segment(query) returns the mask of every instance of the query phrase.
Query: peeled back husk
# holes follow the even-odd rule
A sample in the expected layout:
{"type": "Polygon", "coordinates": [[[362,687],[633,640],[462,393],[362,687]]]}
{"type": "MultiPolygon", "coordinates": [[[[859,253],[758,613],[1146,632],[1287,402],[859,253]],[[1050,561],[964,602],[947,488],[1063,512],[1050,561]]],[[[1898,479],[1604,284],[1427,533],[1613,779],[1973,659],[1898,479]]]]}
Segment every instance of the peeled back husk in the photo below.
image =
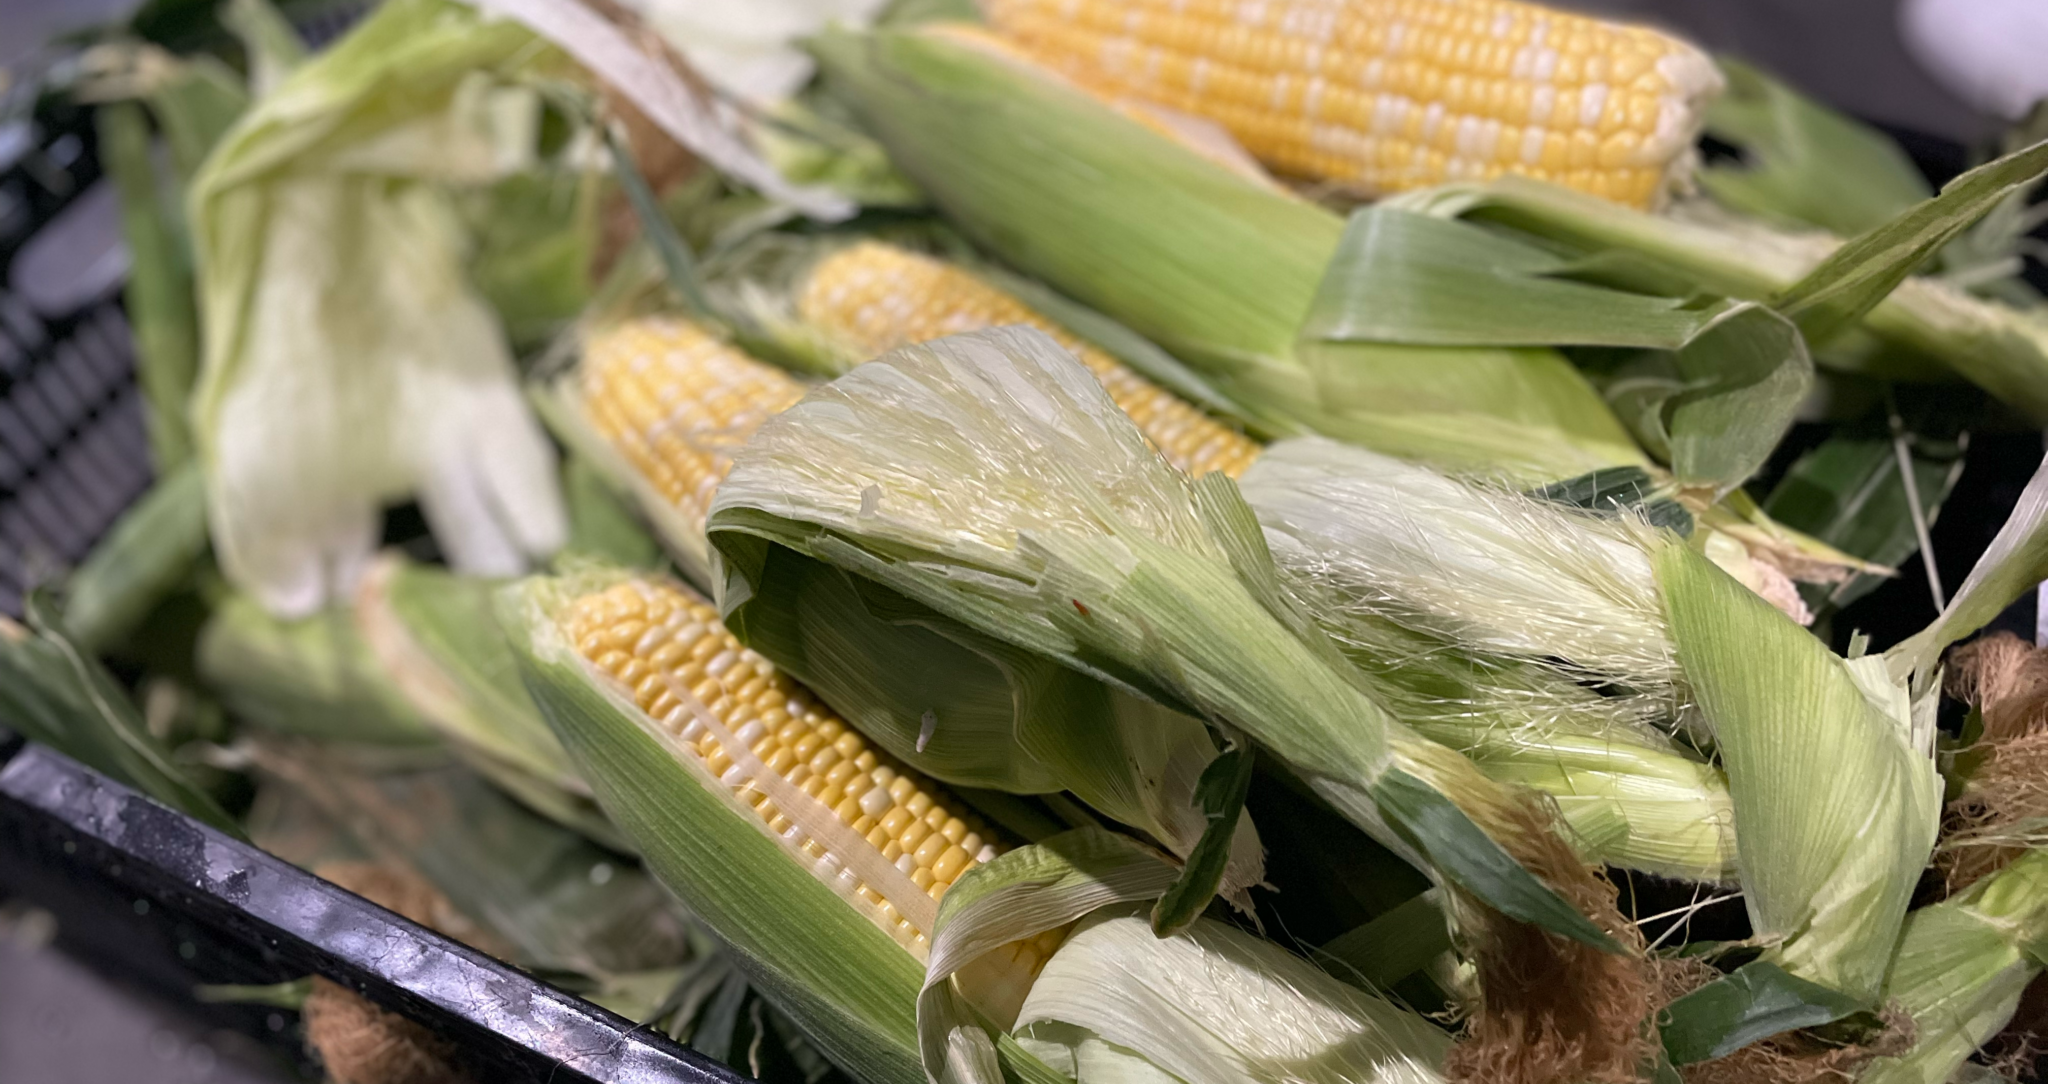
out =
{"type": "Polygon", "coordinates": [[[714,505],[710,530],[729,573],[721,598],[729,611],[754,594],[773,548],[786,548],[879,583],[988,636],[1238,728],[1289,763],[1351,819],[1403,851],[1426,859],[1503,912],[1603,945],[1608,938],[1521,867],[1480,826],[1514,837],[1519,828],[1496,818],[1516,802],[1454,752],[1415,736],[1353,685],[1335,648],[1298,620],[1280,594],[1255,523],[1225,476],[1192,483],[1161,460],[1081,364],[1036,330],[1007,328],[954,337],[893,352],[820,389],[768,424],[740,454],[714,505]]]}
{"type": "Polygon", "coordinates": [[[1600,519],[1513,494],[1457,482],[1356,449],[1281,445],[1248,472],[1244,489],[1269,530],[1293,542],[1273,550],[1296,580],[1320,580],[1315,597],[1337,610],[1324,624],[1375,617],[1450,639],[1477,651],[1528,661],[1559,660],[1569,673],[1664,697],[1671,711],[1696,703],[1698,728],[1722,761],[1733,815],[1736,863],[1755,930],[1774,947],[1768,957],[1799,977],[1867,1001],[1876,997],[1890,946],[1932,842],[1939,797],[1926,728],[1914,718],[1904,690],[1885,681],[1874,658],[1850,665],[1674,536],[1629,518],[1600,519]]]}

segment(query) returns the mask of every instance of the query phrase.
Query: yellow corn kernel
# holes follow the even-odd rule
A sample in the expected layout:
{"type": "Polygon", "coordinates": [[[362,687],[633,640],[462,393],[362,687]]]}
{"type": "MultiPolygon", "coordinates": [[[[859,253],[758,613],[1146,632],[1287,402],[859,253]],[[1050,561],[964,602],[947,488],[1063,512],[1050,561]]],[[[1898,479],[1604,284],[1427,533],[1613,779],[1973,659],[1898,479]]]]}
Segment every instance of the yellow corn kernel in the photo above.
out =
{"type": "Polygon", "coordinates": [[[1277,170],[1377,195],[1461,179],[1488,179],[1506,172],[1539,175],[1632,205],[1648,206],[1687,180],[1706,104],[1724,84],[1708,55],[1686,42],[1652,31],[1511,0],[1162,0],[982,0],[989,25],[1015,48],[1114,103],[1136,98],[1216,122],[1259,160],[1277,170]],[[1623,129],[1637,137],[1619,161],[1610,161],[1607,140],[1623,129]],[[1506,127],[1535,133],[1503,140],[1506,127]]]}
{"type": "Polygon", "coordinates": [[[701,532],[714,491],[731,466],[731,455],[764,421],[800,400],[804,387],[782,371],[752,359],[688,321],[668,316],[630,320],[587,336],[578,375],[582,399],[593,426],[662,497],[682,513],[690,527],[701,532]]]}
{"type": "MultiPolygon", "coordinates": [[[[709,658],[704,684],[719,695],[716,720],[774,772],[829,808],[835,819],[856,829],[863,843],[903,871],[917,888],[938,895],[972,867],[1000,852],[993,829],[934,784],[870,747],[863,735],[814,703],[803,689],[724,630],[713,607],[675,584],[648,579],[622,582],[574,600],[561,617],[562,629],[587,660],[616,678],[633,671],[677,678],[680,658],[709,658]],[[719,675],[747,674],[746,695],[721,687],[719,675]],[[983,846],[977,853],[960,846],[963,839],[983,846]],[[831,761],[822,772],[815,765],[826,757],[831,761]]],[[[846,880],[839,871],[857,867],[831,854],[825,840],[807,838],[798,820],[754,788],[719,742],[685,708],[677,734],[713,775],[725,781],[767,827],[812,861],[814,873],[829,883],[846,880]]],[[[914,952],[926,933],[909,925],[894,905],[866,883],[855,879],[834,889],[914,952]]],[[[676,697],[675,688],[645,681],[629,688],[642,711],[676,697]]],[[[706,711],[713,697],[697,694],[706,711]]]]}
{"type": "Polygon", "coordinates": [[[984,328],[1021,324],[1045,331],[1078,357],[1095,375],[1113,401],[1132,418],[1146,438],[1172,464],[1193,477],[1217,470],[1238,477],[1258,455],[1259,445],[1099,351],[1072,337],[1005,293],[961,268],[921,254],[877,242],[860,242],[827,255],[810,272],[798,291],[797,308],[801,320],[836,336],[863,355],[874,356],[902,346],[984,328]]]}

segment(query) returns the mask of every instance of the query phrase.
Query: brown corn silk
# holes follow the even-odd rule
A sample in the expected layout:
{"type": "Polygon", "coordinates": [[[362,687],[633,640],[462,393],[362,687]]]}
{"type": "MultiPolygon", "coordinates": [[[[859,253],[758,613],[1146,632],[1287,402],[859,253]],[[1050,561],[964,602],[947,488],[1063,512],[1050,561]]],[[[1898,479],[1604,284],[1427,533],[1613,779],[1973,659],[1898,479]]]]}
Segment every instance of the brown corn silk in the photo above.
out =
{"type": "Polygon", "coordinates": [[[964,269],[926,255],[879,242],[863,241],[826,254],[807,274],[796,296],[799,319],[830,333],[865,360],[910,344],[993,327],[1023,324],[1046,333],[1075,355],[1095,376],[1118,407],[1131,417],[1148,441],[1173,465],[1194,478],[1216,470],[1237,478],[1259,454],[1259,444],[1048,321],[1015,298],[964,269]]]}
{"type": "Polygon", "coordinates": [[[1468,903],[1460,908],[1468,950],[1476,965],[1480,998],[1446,1064],[1447,1079],[1460,1084],[1544,1084],[1564,1080],[1596,1084],[1624,1084],[1638,1080],[1652,1043],[1653,980],[1640,932],[1617,909],[1615,888],[1564,840],[1552,804],[1535,794],[1521,794],[1512,808],[1497,811],[1520,827],[1509,850],[1518,861],[1625,947],[1623,952],[1607,952],[1468,903]]]}
{"type": "Polygon", "coordinates": [[[1981,741],[1966,753],[1981,756],[1981,763],[1968,777],[1962,794],[1945,810],[1942,844],[1936,850],[1936,865],[1947,893],[1953,894],[2008,864],[2029,848],[2025,836],[2039,836],[2048,825],[2048,654],[2009,632],[1997,632],[1956,648],[1948,655],[1947,693],[1977,708],[1985,725],[1981,741]]]}

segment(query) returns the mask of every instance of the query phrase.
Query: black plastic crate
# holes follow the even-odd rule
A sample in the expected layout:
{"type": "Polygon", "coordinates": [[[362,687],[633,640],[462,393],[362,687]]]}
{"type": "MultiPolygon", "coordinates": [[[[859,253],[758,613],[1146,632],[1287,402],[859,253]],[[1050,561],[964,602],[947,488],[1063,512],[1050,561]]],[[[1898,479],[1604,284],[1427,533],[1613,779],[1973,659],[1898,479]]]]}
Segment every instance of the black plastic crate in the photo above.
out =
{"type": "MultiPolygon", "coordinates": [[[[49,750],[27,745],[0,766],[0,888],[62,915],[62,947],[86,962],[182,1001],[197,984],[267,985],[318,973],[450,1039],[471,1079],[512,1084],[591,1081],[619,1084],[737,1084],[746,1078],[653,1032],[369,903],[313,875],[175,812],[49,750]]],[[[273,1008],[233,1004],[211,1006],[216,1021],[258,1036],[286,1033],[273,1008]]]]}
{"type": "Polygon", "coordinates": [[[0,612],[18,616],[26,589],[75,565],[121,513],[147,489],[152,479],[142,400],[136,382],[132,339],[119,296],[120,248],[104,243],[114,238],[113,192],[100,175],[87,111],[54,106],[0,124],[11,126],[18,155],[0,167],[0,612]]]}

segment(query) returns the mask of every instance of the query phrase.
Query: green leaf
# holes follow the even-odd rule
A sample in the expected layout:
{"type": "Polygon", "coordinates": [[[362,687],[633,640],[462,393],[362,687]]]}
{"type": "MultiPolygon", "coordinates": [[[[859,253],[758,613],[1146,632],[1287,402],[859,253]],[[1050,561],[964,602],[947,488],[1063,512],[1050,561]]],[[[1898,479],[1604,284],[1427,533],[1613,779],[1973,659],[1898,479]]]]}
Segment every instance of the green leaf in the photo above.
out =
{"type": "Polygon", "coordinates": [[[1490,345],[1507,346],[1592,345],[1674,349],[1688,340],[1710,317],[1678,299],[1625,292],[1556,277],[1569,267],[1566,259],[1526,241],[1459,220],[1438,218],[1390,207],[1368,207],[1354,212],[1301,331],[1304,338],[1334,341],[1393,342],[1452,346],[1490,345]]]}
{"type": "Polygon", "coordinates": [[[191,267],[174,204],[182,188],[159,176],[142,107],[130,102],[111,102],[95,112],[100,158],[119,195],[123,238],[128,248],[129,270],[123,298],[135,345],[137,379],[143,391],[153,464],[159,477],[172,474],[193,454],[187,408],[198,365],[199,340],[191,267]]]}
{"type": "Polygon", "coordinates": [[[1665,1053],[1673,1065],[1682,1066],[1723,1057],[1759,1040],[1788,1031],[1825,1024],[1867,1009],[1869,1005],[1799,978],[1770,962],[1755,961],[1672,1002],[1660,1017],[1659,1028],[1665,1053]]]}
{"type": "Polygon", "coordinates": [[[2036,419],[2048,418],[2048,321],[2034,313],[1977,298],[1937,279],[1917,278],[1902,283],[1939,241],[1991,206],[1986,182],[2021,182],[2027,153],[1992,164],[1953,194],[1908,211],[1902,218],[1839,250],[1828,237],[1786,233],[1742,217],[1699,218],[1648,214],[1541,182],[1512,176],[1482,185],[1455,185],[1398,197],[1390,203],[1436,215],[1464,217],[1516,230],[1560,247],[1586,267],[1598,266],[1600,280],[1647,292],[1687,291],[1806,308],[1799,321],[1818,362],[1832,369],[1885,379],[1932,383],[1962,375],[2036,419]],[[1828,326],[1853,309],[1862,319],[1858,331],[1828,326]],[[1806,320],[1824,318],[1813,330],[1804,327],[1806,320]]]}
{"type": "MultiPolygon", "coordinates": [[[[184,56],[160,81],[146,88],[144,98],[165,139],[181,188],[190,183],[215,144],[225,135],[250,105],[250,96],[237,73],[215,58],[201,54],[184,56]]],[[[172,202],[182,212],[182,200],[172,202]]]]}
{"type": "Polygon", "coordinates": [[[1671,470],[1681,485],[1711,487],[1718,497],[1742,483],[1761,467],[1789,429],[1813,381],[1813,366],[1798,329],[1787,319],[1761,306],[1739,305],[1718,315],[1672,356],[1684,389],[1671,396],[1667,426],[1671,470]]]}
{"type": "Polygon", "coordinates": [[[84,650],[98,653],[118,642],[189,576],[208,547],[203,480],[196,464],[189,462],[161,479],[124,513],[68,580],[63,613],[66,626],[84,650]]]}
{"type": "Polygon", "coordinates": [[[379,666],[412,705],[472,765],[536,811],[599,842],[623,850],[625,845],[617,830],[591,807],[589,786],[567,763],[560,744],[520,683],[518,665],[492,601],[497,584],[391,558],[374,567],[357,594],[356,621],[379,666]]]}
{"type": "Polygon", "coordinates": [[[1716,59],[1730,87],[1707,108],[1706,131],[1711,137],[1741,148],[1740,162],[1710,162],[1695,173],[1701,185],[1721,203],[1752,214],[1815,227],[1840,235],[1852,235],[1882,224],[1932,195],[1926,180],[1898,144],[1883,133],[1802,94],[1762,70],[1727,55],[1716,59]]]}
{"type": "MultiPolygon", "coordinates": [[[[1919,543],[1894,441],[1853,430],[1841,431],[1795,461],[1764,502],[1763,510],[1778,522],[1847,553],[1884,567],[1897,567],[1914,555],[1919,543]]],[[[1963,444],[1909,435],[1909,456],[1925,522],[1933,524],[1964,468],[1963,444]]],[[[1860,574],[1828,591],[1824,600],[1829,607],[1845,606],[1879,586],[1885,577],[1860,574]]]]}
{"type": "Polygon", "coordinates": [[[1418,895],[1389,911],[1324,943],[1316,953],[1331,957],[1349,969],[1367,988],[1388,989],[1453,948],[1449,927],[1436,889],[1418,895]]]}
{"type": "Polygon", "coordinates": [[[564,550],[622,567],[652,569],[663,564],[661,547],[646,530],[599,466],[572,451],[565,462],[563,489],[569,517],[569,539],[564,550]]]}
{"type": "MultiPolygon", "coordinates": [[[[786,546],[750,546],[735,538],[723,544],[727,559],[726,624],[733,634],[824,697],[852,724],[916,769],[952,785],[1029,795],[1068,791],[1113,820],[1140,828],[1184,855],[1205,838],[1209,822],[1189,806],[1204,766],[1217,756],[1201,723],[1110,687],[1095,678],[1004,642],[871,580],[848,573],[786,546]]],[[[1255,856],[1257,838],[1247,824],[1234,846],[1243,861],[1255,856]]],[[[1259,880],[1249,867],[1237,887],[1259,880]]]]}
{"type": "Polygon", "coordinates": [[[384,672],[347,612],[332,611],[293,621],[274,617],[248,596],[232,593],[216,606],[200,636],[195,661],[203,683],[237,719],[257,730],[336,742],[420,748],[435,744],[436,734],[384,672]]]}
{"type": "MultiPolygon", "coordinates": [[[[1811,382],[1811,362],[1795,328],[1763,308],[1632,293],[1559,277],[1574,269],[1565,257],[1497,230],[1384,206],[1356,211],[1304,325],[1304,338],[1328,342],[1368,342],[1463,346],[1579,346],[1632,347],[1656,350],[1651,366],[1664,376],[1657,394],[1630,404],[1648,423],[1643,442],[1669,459],[1682,484],[1726,490],[1753,473],[1780,439],[1811,382]]],[[[1613,420],[1587,403],[1555,423],[1565,432],[1580,426],[1571,417],[1613,420]]],[[[1645,375],[1637,365],[1628,387],[1643,388],[1645,375]]],[[[1565,383],[1583,385],[1575,373],[1565,383]]]]}
{"type": "Polygon", "coordinates": [[[1695,525],[1694,517],[1682,504],[1657,494],[1657,485],[1646,470],[1638,467],[1615,467],[1601,469],[1545,486],[1530,492],[1529,496],[1609,516],[1636,509],[1652,526],[1671,530],[1683,537],[1692,535],[1695,525]]]}
{"type": "Polygon", "coordinates": [[[1203,770],[1195,792],[1196,803],[1210,823],[1187,858],[1182,873],[1155,904],[1151,914],[1151,925],[1156,935],[1167,936],[1182,931],[1202,914],[1222,883],[1252,777],[1253,753],[1247,746],[1225,750],[1203,770]]]}
{"type": "Polygon", "coordinates": [[[595,289],[591,276],[598,240],[600,173],[595,169],[559,164],[546,164],[461,196],[461,212],[475,239],[468,270],[478,289],[501,318],[516,349],[542,348],[591,302],[595,289]]]}
{"type": "Polygon", "coordinates": [[[1939,195],[1849,241],[1770,302],[1773,307],[1795,320],[1810,341],[1821,342],[1863,318],[1933,255],[1995,207],[2013,191],[2048,172],[2048,141],[2007,155],[1962,175],[1944,187],[1939,195]]]}
{"type": "Polygon", "coordinates": [[[303,63],[308,53],[306,46],[288,20],[267,0],[229,0],[220,8],[219,19],[239,39],[249,63],[252,90],[259,96],[271,93],[291,71],[303,63]]]}
{"type": "Polygon", "coordinates": [[[1373,799],[1397,832],[1456,884],[1509,917],[1545,928],[1607,952],[1623,952],[1619,943],[1524,869],[1452,802],[1423,781],[1398,769],[1390,769],[1373,789],[1373,799]]]}
{"type": "Polygon", "coordinates": [[[693,316],[714,319],[717,311],[705,294],[696,256],[663,211],[647,181],[641,174],[630,151],[616,134],[607,132],[607,141],[617,180],[626,194],[644,235],[660,261],[667,283],[693,316]]]}
{"type": "Polygon", "coordinates": [[[24,599],[29,631],[10,623],[0,624],[0,715],[9,727],[172,808],[196,818],[233,837],[242,838],[241,829],[210,795],[193,783],[162,743],[151,733],[135,707],[102,666],[69,637],[48,598],[38,590],[24,599]]]}
{"type": "Polygon", "coordinates": [[[2044,460],[2017,500],[2015,508],[1939,617],[1929,627],[1886,652],[1896,678],[1922,673],[1932,666],[1948,646],[1977,631],[2029,590],[2048,578],[2048,457],[2044,460]]]}

